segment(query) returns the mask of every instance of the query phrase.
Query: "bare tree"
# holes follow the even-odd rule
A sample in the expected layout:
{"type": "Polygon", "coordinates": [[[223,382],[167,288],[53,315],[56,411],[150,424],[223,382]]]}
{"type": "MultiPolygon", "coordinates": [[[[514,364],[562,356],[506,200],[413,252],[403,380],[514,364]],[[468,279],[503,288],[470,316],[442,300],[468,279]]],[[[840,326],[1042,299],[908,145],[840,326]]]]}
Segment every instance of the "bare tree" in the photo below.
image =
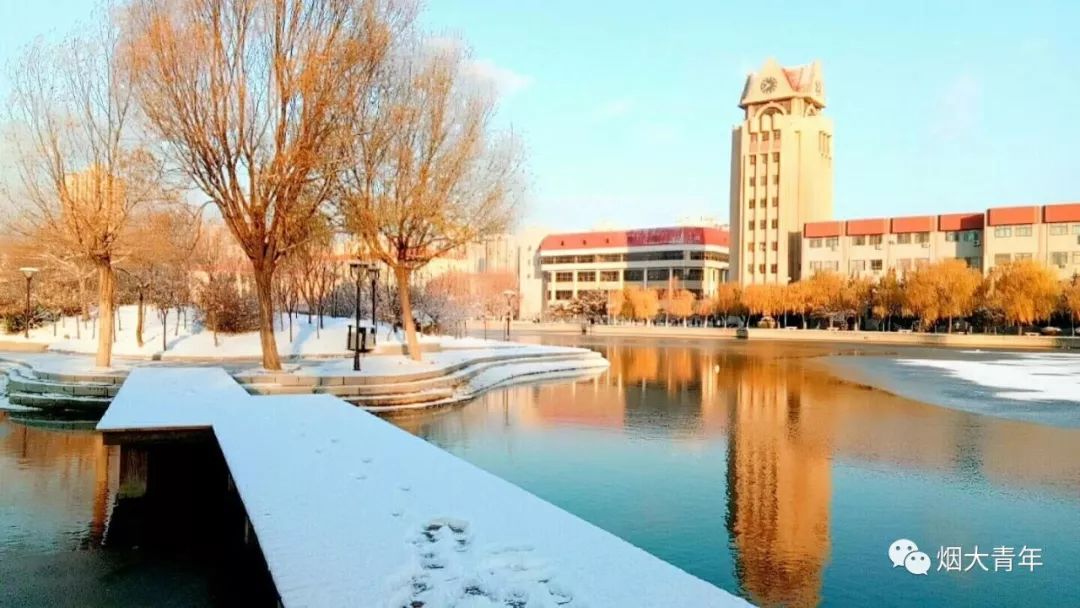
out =
{"type": "Polygon", "coordinates": [[[346,227],[363,241],[369,255],[393,269],[410,358],[422,358],[410,301],[411,274],[435,258],[461,246],[507,229],[515,215],[520,183],[520,155],[512,137],[495,134],[491,126],[496,96],[469,79],[467,72],[468,55],[458,46],[421,43],[400,52],[393,69],[385,70],[377,90],[360,109],[355,164],[347,174],[341,205],[346,227]]]}
{"type": "Polygon", "coordinates": [[[135,77],[137,97],[154,130],[164,139],[173,161],[191,181],[217,204],[225,221],[252,264],[259,306],[263,367],[281,369],[273,331],[273,276],[280,261],[308,238],[309,221],[330,198],[344,161],[345,141],[353,127],[356,104],[371,95],[371,85],[398,30],[412,18],[411,5],[388,0],[133,0],[127,14],[132,33],[128,55],[135,77]]]}
{"type": "Polygon", "coordinates": [[[116,281],[113,263],[124,248],[129,221],[141,205],[160,198],[161,166],[145,147],[140,146],[130,125],[133,114],[130,81],[118,61],[119,37],[110,19],[99,19],[100,28],[75,35],[53,46],[40,41],[28,47],[11,72],[13,96],[9,116],[21,131],[13,135],[20,186],[8,193],[20,209],[15,219],[22,233],[47,237],[46,249],[58,255],[78,258],[97,270],[100,330],[95,364],[104,367],[111,365],[116,281]]]}

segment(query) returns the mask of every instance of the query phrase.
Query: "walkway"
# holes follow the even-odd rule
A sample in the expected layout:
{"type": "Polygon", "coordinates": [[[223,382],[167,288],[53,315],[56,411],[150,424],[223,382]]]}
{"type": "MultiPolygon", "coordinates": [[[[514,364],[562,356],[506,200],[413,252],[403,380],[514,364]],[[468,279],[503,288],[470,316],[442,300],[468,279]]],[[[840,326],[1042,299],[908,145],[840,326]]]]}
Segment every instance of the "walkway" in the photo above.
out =
{"type": "Polygon", "coordinates": [[[477,468],[380,419],[330,395],[251,396],[221,368],[135,368],[98,426],[109,442],[124,444],[125,438],[196,431],[211,432],[225,457],[283,606],[375,606],[425,608],[464,606],[568,607],[745,606],[745,602],[492,475],[477,468]]]}

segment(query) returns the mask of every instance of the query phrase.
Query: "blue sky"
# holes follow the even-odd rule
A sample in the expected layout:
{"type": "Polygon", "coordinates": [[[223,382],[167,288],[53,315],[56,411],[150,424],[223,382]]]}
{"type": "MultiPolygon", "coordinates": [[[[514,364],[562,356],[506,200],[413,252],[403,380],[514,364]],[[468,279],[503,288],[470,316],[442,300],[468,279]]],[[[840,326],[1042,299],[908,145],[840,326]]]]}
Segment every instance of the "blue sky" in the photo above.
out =
{"type": "MultiPolygon", "coordinates": [[[[426,29],[463,36],[483,69],[505,85],[500,121],[514,127],[526,144],[530,177],[526,223],[557,229],[584,229],[603,223],[629,227],[671,224],[681,215],[727,216],[731,126],[742,118],[737,103],[746,74],[771,56],[786,64],[823,61],[829,114],[834,120],[835,213],[839,218],[977,210],[991,206],[1080,200],[1080,122],[1076,118],[1080,104],[1080,2],[1023,2],[1006,7],[990,2],[730,2],[695,0],[661,2],[553,0],[428,0],[421,19],[426,29]]],[[[6,62],[33,34],[64,29],[90,11],[89,0],[51,0],[25,6],[22,0],[0,0],[0,58],[6,62]]]]}

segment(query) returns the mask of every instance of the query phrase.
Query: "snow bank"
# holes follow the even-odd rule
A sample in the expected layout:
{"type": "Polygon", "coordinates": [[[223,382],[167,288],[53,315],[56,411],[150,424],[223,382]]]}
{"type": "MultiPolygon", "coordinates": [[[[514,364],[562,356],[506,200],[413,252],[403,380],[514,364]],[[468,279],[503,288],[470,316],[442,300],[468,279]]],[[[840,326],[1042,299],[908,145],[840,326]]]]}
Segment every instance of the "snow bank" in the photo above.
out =
{"type": "MultiPolygon", "coordinates": [[[[213,333],[194,326],[191,320],[193,314],[189,313],[186,326],[182,319],[178,329],[176,312],[171,312],[165,337],[167,348],[164,352],[166,357],[260,358],[261,350],[258,333],[220,334],[215,346],[213,333]]],[[[325,317],[323,329],[317,329],[317,317],[309,324],[306,315],[298,315],[293,321],[291,338],[288,319],[281,325],[282,316],[277,314],[275,322],[275,337],[280,354],[284,356],[345,356],[351,353],[345,349],[348,327],[354,320],[347,318],[325,317]]],[[[113,355],[149,358],[162,352],[162,326],[153,309],[148,307],[143,331],[144,345],[138,346],[135,334],[137,311],[136,306],[121,306],[119,313],[120,322],[113,355]]],[[[80,329],[81,335],[76,339],[76,319],[66,318],[55,326],[51,324],[31,330],[30,342],[47,343],[51,350],[79,353],[95,353],[97,346],[92,323],[87,323],[80,329]]],[[[494,348],[508,343],[491,340],[424,335],[419,337],[423,343],[438,343],[444,348],[494,348]]],[[[380,324],[377,339],[378,344],[400,344],[404,339],[403,335],[395,335],[391,327],[380,324]]],[[[361,320],[361,326],[370,326],[370,322],[361,320]]]]}
{"type": "Polygon", "coordinates": [[[1080,356],[1068,354],[1010,354],[996,358],[986,358],[975,360],[897,359],[897,363],[902,365],[932,368],[942,370],[953,377],[996,390],[993,395],[997,398],[1024,401],[1067,401],[1080,403],[1080,356]]]}
{"type": "Polygon", "coordinates": [[[500,479],[376,417],[328,395],[253,397],[217,386],[229,377],[220,369],[135,369],[98,428],[106,430],[173,428],[200,420],[211,424],[249,516],[284,606],[421,606],[428,608],[515,606],[519,608],[705,606],[745,606],[749,604],[500,479]],[[163,392],[179,389],[189,392],[159,400],[163,392]]]}

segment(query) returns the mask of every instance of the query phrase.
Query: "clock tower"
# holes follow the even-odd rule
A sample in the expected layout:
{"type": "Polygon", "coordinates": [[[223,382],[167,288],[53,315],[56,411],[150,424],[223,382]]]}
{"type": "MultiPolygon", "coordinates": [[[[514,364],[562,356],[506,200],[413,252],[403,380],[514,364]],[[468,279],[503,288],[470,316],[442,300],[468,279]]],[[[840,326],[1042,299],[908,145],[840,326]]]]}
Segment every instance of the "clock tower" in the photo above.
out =
{"type": "Polygon", "coordinates": [[[731,233],[730,276],[741,284],[782,284],[800,279],[801,232],[805,223],[832,219],[832,122],[824,113],[825,95],[820,62],[794,67],[784,67],[770,59],[756,72],[747,77],[739,104],[745,118],[732,130],[730,210],[731,233]]]}

